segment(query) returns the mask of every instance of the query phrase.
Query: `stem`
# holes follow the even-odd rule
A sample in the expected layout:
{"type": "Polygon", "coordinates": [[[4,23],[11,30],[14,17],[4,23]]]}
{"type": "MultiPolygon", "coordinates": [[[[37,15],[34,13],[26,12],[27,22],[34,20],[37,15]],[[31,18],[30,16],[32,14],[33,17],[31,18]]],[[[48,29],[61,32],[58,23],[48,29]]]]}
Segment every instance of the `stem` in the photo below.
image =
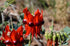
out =
{"type": "Polygon", "coordinates": [[[10,14],[10,20],[12,28],[13,29],[12,17],[10,14]]]}
{"type": "Polygon", "coordinates": [[[1,13],[2,17],[2,22],[4,25],[4,17],[3,13],[1,13]]]}
{"type": "Polygon", "coordinates": [[[3,12],[1,12],[2,19],[3,31],[4,29],[4,16],[3,12]]]}
{"type": "Polygon", "coordinates": [[[30,46],[31,42],[31,34],[30,34],[29,45],[30,46]]]}
{"type": "Polygon", "coordinates": [[[53,23],[53,19],[52,21],[52,30],[53,32],[54,28],[53,25],[54,27],[53,23]]]}
{"type": "Polygon", "coordinates": [[[1,13],[2,17],[2,24],[4,24],[4,17],[3,13],[1,13]]]}

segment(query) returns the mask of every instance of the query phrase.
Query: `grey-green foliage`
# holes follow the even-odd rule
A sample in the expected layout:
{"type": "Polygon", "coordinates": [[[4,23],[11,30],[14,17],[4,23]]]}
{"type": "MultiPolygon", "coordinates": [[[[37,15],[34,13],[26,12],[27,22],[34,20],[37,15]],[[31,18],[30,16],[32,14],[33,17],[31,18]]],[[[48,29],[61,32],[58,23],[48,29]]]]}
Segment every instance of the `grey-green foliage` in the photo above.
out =
{"type": "Polygon", "coordinates": [[[45,29],[43,25],[42,26],[42,31],[39,33],[44,34],[45,34],[45,29]]]}
{"type": "Polygon", "coordinates": [[[5,8],[9,6],[9,5],[14,3],[16,1],[14,0],[6,0],[5,4],[4,2],[5,8]]]}
{"type": "Polygon", "coordinates": [[[8,3],[11,4],[15,2],[15,0],[7,0],[8,3]]]}
{"type": "Polygon", "coordinates": [[[21,13],[20,18],[23,19],[24,17],[24,13],[21,13]]]}
{"type": "Polygon", "coordinates": [[[1,12],[6,8],[1,7],[0,8],[0,12],[1,12]]]}
{"type": "Polygon", "coordinates": [[[46,1],[44,0],[37,0],[44,6],[42,7],[47,8],[48,4],[46,7],[46,1]]]}
{"type": "Polygon", "coordinates": [[[70,28],[69,27],[65,27],[64,29],[64,33],[65,32],[68,34],[70,34],[70,28]]]}
{"type": "Polygon", "coordinates": [[[66,6],[69,7],[70,6],[70,2],[67,2],[66,6]]]}
{"type": "Polygon", "coordinates": [[[49,4],[51,7],[55,7],[56,2],[54,1],[56,0],[49,0],[49,4]]]}
{"type": "Polygon", "coordinates": [[[68,26],[64,28],[64,32],[66,32],[68,36],[67,40],[66,38],[66,43],[63,43],[63,45],[68,45],[68,41],[70,40],[70,26],[69,28],[68,26]]]}

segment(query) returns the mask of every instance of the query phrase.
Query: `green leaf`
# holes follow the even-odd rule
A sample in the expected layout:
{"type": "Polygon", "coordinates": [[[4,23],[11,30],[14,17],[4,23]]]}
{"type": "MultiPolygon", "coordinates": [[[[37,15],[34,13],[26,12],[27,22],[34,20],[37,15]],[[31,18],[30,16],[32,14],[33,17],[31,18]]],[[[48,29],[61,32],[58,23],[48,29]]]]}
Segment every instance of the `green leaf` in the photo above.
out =
{"type": "Polygon", "coordinates": [[[42,26],[42,31],[46,30],[45,29],[43,25],[42,26]]]}
{"type": "Polygon", "coordinates": [[[17,24],[13,24],[13,28],[16,29],[18,28],[18,25],[17,24]]]}
{"type": "Polygon", "coordinates": [[[70,43],[66,42],[66,43],[62,45],[68,45],[70,43]]]}
{"type": "Polygon", "coordinates": [[[24,45],[27,46],[29,46],[29,44],[24,45]]]}
{"type": "Polygon", "coordinates": [[[70,4],[68,1],[66,5],[68,7],[70,4]]]}
{"type": "Polygon", "coordinates": [[[4,3],[5,7],[8,7],[9,6],[7,2],[4,3]]]}
{"type": "Polygon", "coordinates": [[[24,17],[24,13],[21,13],[20,18],[23,19],[24,17]]]}
{"type": "Polygon", "coordinates": [[[65,41],[69,41],[70,39],[69,38],[65,41]]]}
{"type": "Polygon", "coordinates": [[[49,27],[51,31],[53,31],[53,27],[54,29],[53,24],[53,19],[52,21],[52,25],[49,27]]]}
{"type": "Polygon", "coordinates": [[[2,34],[2,31],[0,31],[0,34],[2,34]]]}
{"type": "Polygon", "coordinates": [[[11,4],[15,2],[15,0],[7,0],[8,3],[11,4]]]}
{"type": "Polygon", "coordinates": [[[23,33],[24,34],[27,32],[24,30],[23,33]]]}
{"type": "Polygon", "coordinates": [[[65,27],[64,29],[64,33],[65,31],[68,35],[70,32],[70,28],[69,27],[65,27]]]}

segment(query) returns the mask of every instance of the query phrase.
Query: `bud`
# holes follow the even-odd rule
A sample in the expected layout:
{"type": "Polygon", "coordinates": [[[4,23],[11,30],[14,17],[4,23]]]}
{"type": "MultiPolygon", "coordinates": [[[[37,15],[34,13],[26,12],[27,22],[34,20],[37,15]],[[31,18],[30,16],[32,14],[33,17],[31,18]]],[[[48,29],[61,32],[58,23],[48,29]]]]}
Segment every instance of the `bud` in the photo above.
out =
{"type": "Polygon", "coordinates": [[[50,39],[52,39],[52,36],[50,32],[48,35],[49,40],[50,39]]]}
{"type": "Polygon", "coordinates": [[[64,38],[63,33],[60,32],[61,38],[64,42],[64,38]]]}
{"type": "Polygon", "coordinates": [[[58,33],[56,34],[58,38],[58,41],[60,41],[60,34],[58,33]]]}
{"type": "Polygon", "coordinates": [[[46,40],[48,40],[48,34],[46,30],[45,35],[46,40]]]}
{"type": "Polygon", "coordinates": [[[67,33],[65,32],[64,31],[64,36],[67,37],[68,37],[67,33]]]}
{"type": "Polygon", "coordinates": [[[53,36],[53,31],[51,31],[51,35],[53,36]]]}
{"type": "Polygon", "coordinates": [[[53,37],[53,41],[57,40],[56,39],[56,35],[54,33],[53,37]]]}

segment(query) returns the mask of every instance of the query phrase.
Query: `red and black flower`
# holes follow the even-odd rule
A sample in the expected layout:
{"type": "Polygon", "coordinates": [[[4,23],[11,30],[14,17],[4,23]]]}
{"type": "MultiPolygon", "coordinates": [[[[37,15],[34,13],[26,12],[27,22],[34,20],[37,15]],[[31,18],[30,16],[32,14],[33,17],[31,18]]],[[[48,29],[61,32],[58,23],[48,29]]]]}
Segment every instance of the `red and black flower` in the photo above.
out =
{"type": "Polygon", "coordinates": [[[39,9],[35,12],[35,16],[31,15],[31,14],[28,10],[26,7],[23,11],[24,15],[23,23],[25,24],[25,28],[26,32],[25,36],[27,37],[31,32],[32,36],[32,39],[35,33],[36,37],[37,37],[38,34],[40,37],[40,32],[42,24],[44,24],[43,15],[43,10],[41,11],[42,13],[40,13],[39,9]]]}
{"type": "Polygon", "coordinates": [[[23,27],[21,25],[15,32],[15,30],[14,28],[11,32],[10,30],[8,24],[5,29],[5,32],[4,30],[1,38],[1,39],[3,42],[4,43],[8,46],[22,46],[23,38],[23,27]]]}

